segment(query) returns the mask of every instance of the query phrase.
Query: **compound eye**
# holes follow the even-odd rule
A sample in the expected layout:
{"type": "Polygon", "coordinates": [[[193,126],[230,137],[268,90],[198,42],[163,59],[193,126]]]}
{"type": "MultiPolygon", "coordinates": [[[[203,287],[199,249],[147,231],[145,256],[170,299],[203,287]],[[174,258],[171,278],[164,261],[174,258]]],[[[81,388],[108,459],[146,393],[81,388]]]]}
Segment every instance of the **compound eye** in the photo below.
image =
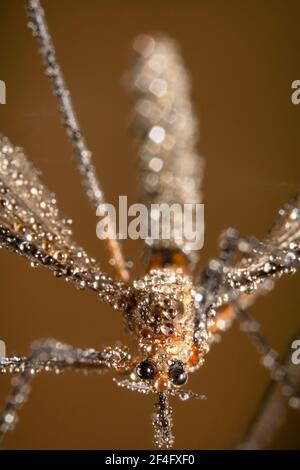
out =
{"type": "Polygon", "coordinates": [[[147,359],[138,364],[137,368],[136,369],[137,375],[142,379],[153,379],[156,374],[157,370],[155,363],[152,361],[147,359]]]}
{"type": "Polygon", "coordinates": [[[183,385],[187,382],[188,377],[184,369],[183,363],[180,361],[176,361],[170,366],[169,371],[169,376],[173,384],[178,386],[183,385]]]}

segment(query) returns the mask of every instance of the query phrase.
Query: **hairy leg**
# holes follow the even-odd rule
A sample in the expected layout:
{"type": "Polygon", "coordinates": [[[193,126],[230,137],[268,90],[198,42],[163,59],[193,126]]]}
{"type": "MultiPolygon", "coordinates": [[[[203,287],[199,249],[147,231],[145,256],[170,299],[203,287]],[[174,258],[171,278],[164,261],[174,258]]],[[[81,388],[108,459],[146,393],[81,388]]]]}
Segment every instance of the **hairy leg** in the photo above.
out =
{"type": "MultiPolygon", "coordinates": [[[[293,408],[300,410],[300,404],[299,393],[295,394],[300,382],[300,369],[299,365],[293,364],[291,360],[291,354],[290,345],[293,340],[290,343],[282,365],[280,366],[280,370],[284,370],[284,372],[292,383],[294,389],[285,383],[272,381],[267,388],[258,406],[254,416],[251,420],[241,441],[237,444],[236,448],[244,450],[262,449],[267,447],[280,427],[283,423],[288,405],[293,408]]],[[[300,333],[299,331],[293,339],[300,338],[300,333]]]]}
{"type": "Polygon", "coordinates": [[[289,402],[294,408],[300,409],[300,394],[290,377],[286,369],[277,359],[278,354],[268,343],[261,330],[260,326],[248,311],[240,306],[238,302],[235,305],[237,316],[241,324],[241,329],[249,335],[256,346],[261,357],[262,365],[270,372],[272,379],[276,381],[282,385],[285,395],[290,397],[289,402]]]}
{"type": "Polygon", "coordinates": [[[27,358],[23,357],[0,358],[0,373],[10,373],[19,374],[12,380],[13,388],[7,400],[5,407],[0,416],[0,440],[3,438],[7,431],[12,430],[17,421],[17,411],[25,402],[31,389],[30,384],[31,380],[37,373],[51,371],[58,373],[64,370],[94,370],[98,371],[112,369],[117,369],[125,366],[129,358],[127,350],[116,347],[116,348],[109,347],[100,352],[90,349],[82,349],[63,344],[53,339],[33,343],[31,355],[27,358]]]}
{"type": "MultiPolygon", "coordinates": [[[[86,192],[89,199],[95,209],[104,205],[104,194],[97,178],[96,171],[92,161],[92,153],[87,147],[78,122],[73,106],[69,90],[67,89],[61,69],[57,60],[55,48],[50,34],[44,12],[39,0],[27,0],[27,9],[29,20],[29,25],[38,41],[40,46],[40,50],[43,60],[45,71],[49,78],[55,95],[57,98],[60,112],[62,116],[64,125],[70,138],[81,174],[86,188],[86,192]]],[[[106,241],[108,250],[114,262],[114,267],[122,280],[127,281],[129,277],[124,258],[111,221],[109,221],[109,228],[106,241]]],[[[103,217],[106,211],[102,209],[103,217]]]]}

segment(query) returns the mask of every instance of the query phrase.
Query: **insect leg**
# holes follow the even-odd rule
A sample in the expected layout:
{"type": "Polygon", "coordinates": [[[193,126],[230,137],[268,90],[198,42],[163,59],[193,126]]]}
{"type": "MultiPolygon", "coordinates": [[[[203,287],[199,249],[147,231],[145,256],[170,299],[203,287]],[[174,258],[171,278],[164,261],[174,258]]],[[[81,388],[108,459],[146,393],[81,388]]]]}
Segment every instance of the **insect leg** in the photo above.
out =
{"type": "MultiPolygon", "coordinates": [[[[198,281],[200,298],[196,314],[195,328],[197,329],[199,322],[205,319],[211,306],[217,306],[220,301],[219,299],[226,298],[226,304],[238,295],[231,289],[223,284],[223,272],[225,267],[232,265],[237,254],[245,245],[244,239],[240,235],[238,231],[232,228],[228,228],[221,235],[219,243],[219,255],[217,259],[212,259],[203,271],[198,281]]],[[[217,313],[213,327],[211,329],[211,333],[215,334],[228,328],[231,324],[235,316],[234,310],[230,305],[217,313]]],[[[247,306],[251,296],[247,296],[247,299],[243,299],[243,302],[247,300],[247,306]]]]}
{"type": "Polygon", "coordinates": [[[237,317],[241,324],[241,329],[249,335],[256,346],[261,357],[262,364],[270,373],[273,380],[281,384],[283,393],[289,398],[289,405],[294,408],[300,410],[300,392],[298,391],[286,369],[277,359],[277,354],[268,343],[263,334],[259,325],[250,313],[237,302],[236,301],[235,306],[237,317]]]}
{"type": "MultiPolygon", "coordinates": [[[[292,407],[299,407],[299,398],[290,395],[290,388],[285,386],[281,391],[280,383],[273,381],[269,385],[260,402],[257,410],[250,422],[243,437],[235,448],[245,450],[247,449],[256,450],[265,448],[272,440],[275,434],[283,423],[286,413],[287,403],[292,407]]],[[[295,386],[299,385],[300,379],[300,370],[299,366],[292,363],[291,358],[290,345],[282,366],[295,386]]],[[[300,337],[299,331],[294,340],[300,337]]]]}
{"type": "Polygon", "coordinates": [[[4,358],[0,359],[0,373],[20,373],[12,380],[13,388],[4,408],[0,416],[0,440],[3,438],[7,431],[12,430],[17,421],[17,410],[24,404],[31,389],[30,384],[31,380],[37,373],[51,371],[59,373],[65,370],[94,370],[98,371],[111,369],[115,369],[124,364],[129,357],[126,349],[114,348],[109,347],[100,352],[90,349],[85,349],[75,348],[52,339],[48,339],[43,341],[34,343],[32,347],[32,353],[28,358],[20,357],[4,358]]]}
{"type": "MultiPolygon", "coordinates": [[[[96,171],[92,161],[92,153],[87,147],[78,122],[73,106],[69,91],[66,86],[62,72],[57,60],[55,48],[50,34],[48,28],[43,9],[39,0],[27,0],[27,9],[29,20],[29,25],[38,41],[46,73],[50,79],[54,93],[57,98],[60,112],[63,118],[63,122],[70,138],[82,177],[87,191],[87,195],[92,205],[96,208],[104,204],[104,194],[97,178],[96,171]]],[[[108,250],[114,261],[114,265],[118,273],[122,280],[128,281],[128,273],[119,242],[117,241],[115,232],[111,222],[109,222],[109,228],[107,232],[107,244],[108,250]]],[[[107,215],[103,210],[103,216],[107,215]]]]}
{"type": "Polygon", "coordinates": [[[198,283],[201,286],[199,291],[202,295],[201,301],[199,305],[197,316],[200,319],[207,315],[207,311],[212,305],[218,309],[214,323],[210,330],[212,334],[211,342],[217,341],[219,337],[218,333],[226,331],[231,325],[236,316],[236,312],[233,303],[238,299],[239,305],[246,309],[255,302],[258,296],[268,292],[272,286],[271,280],[262,284],[257,291],[252,294],[241,293],[224,282],[224,272],[234,264],[235,260],[239,253],[243,254],[248,253],[250,254],[256,244],[256,240],[242,237],[236,229],[228,228],[222,233],[219,243],[219,255],[217,259],[212,259],[204,270],[198,283]]]}

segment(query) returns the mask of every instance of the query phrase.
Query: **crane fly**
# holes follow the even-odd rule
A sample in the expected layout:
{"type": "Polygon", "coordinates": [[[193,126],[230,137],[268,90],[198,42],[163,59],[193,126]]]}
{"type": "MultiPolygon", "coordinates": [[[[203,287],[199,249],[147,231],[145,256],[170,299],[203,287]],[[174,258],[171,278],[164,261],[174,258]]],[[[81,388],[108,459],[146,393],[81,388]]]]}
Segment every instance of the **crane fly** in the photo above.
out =
{"type": "MultiPolygon", "coordinates": [[[[101,300],[122,313],[127,329],[136,342],[136,349],[132,354],[127,347],[108,347],[101,351],[77,348],[50,339],[34,343],[29,357],[5,357],[0,360],[0,371],[18,374],[0,420],[0,437],[16,424],[18,410],[28,397],[31,378],[42,371],[87,370],[110,370],[116,373],[114,380],[119,387],[156,396],[153,420],[155,445],[170,448],[174,443],[172,410],[168,398],[174,397],[184,400],[193,398],[203,400],[207,397],[185,388],[189,375],[199,370],[220,332],[226,330],[236,317],[255,342],[266,366],[284,393],[270,393],[238,447],[245,448],[252,442],[264,447],[266,438],[263,425],[270,420],[270,403],[281,411],[283,403],[300,410],[300,399],[295,371],[278,362],[275,353],[266,341],[248,309],[263,292],[267,292],[275,279],[287,273],[294,273],[300,263],[300,199],[299,194],[281,209],[273,226],[262,240],[251,237],[243,237],[234,229],[228,229],[221,235],[219,257],[209,262],[200,275],[195,273],[199,254],[192,250],[188,236],[178,241],[173,228],[168,239],[147,239],[148,265],[144,276],[132,281],[113,224],[108,222],[106,245],[116,271],[116,280],[103,272],[94,260],[74,241],[70,220],[61,216],[54,193],[49,192],[22,149],[12,144],[6,136],[0,138],[0,246],[24,257],[34,266],[42,266],[78,287],[94,291],[101,300]]],[[[190,81],[175,41],[163,35],[138,37],[134,44],[136,62],[128,76],[129,87],[135,98],[132,127],[138,145],[140,199],[149,209],[152,204],[169,204],[202,203],[201,182],[204,162],[197,152],[197,122],[190,100],[190,81]]],[[[39,44],[45,70],[50,80],[92,208],[105,207],[104,195],[98,180],[92,158],[80,129],[39,0],[26,0],[29,25],[39,44]]],[[[181,223],[175,216],[174,227],[181,223]]]]}

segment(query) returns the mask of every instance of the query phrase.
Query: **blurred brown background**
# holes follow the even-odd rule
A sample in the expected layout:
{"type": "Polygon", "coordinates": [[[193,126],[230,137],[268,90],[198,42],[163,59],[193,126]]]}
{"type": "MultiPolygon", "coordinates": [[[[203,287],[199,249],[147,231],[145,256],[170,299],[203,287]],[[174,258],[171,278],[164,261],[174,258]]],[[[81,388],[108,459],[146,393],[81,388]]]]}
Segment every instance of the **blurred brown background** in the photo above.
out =
{"type": "MultiPolygon", "coordinates": [[[[130,202],[136,202],[135,150],[127,130],[130,100],[119,81],[130,62],[130,46],[137,33],[165,31],[180,42],[185,61],[193,79],[193,101],[201,122],[201,138],[199,149],[207,161],[204,184],[206,227],[206,237],[202,257],[203,263],[216,254],[217,236],[223,228],[232,225],[245,234],[261,235],[270,225],[278,208],[296,193],[299,184],[300,122],[300,107],[291,104],[291,82],[300,78],[300,44],[299,23],[300,5],[298,1],[214,0],[192,1],[44,0],[44,5],[58,54],[88,144],[93,151],[97,168],[109,201],[114,203],[119,195],[127,194],[130,202]]],[[[48,81],[42,72],[36,44],[27,29],[24,2],[20,0],[0,0],[0,79],[5,80],[7,88],[7,104],[0,106],[1,130],[16,144],[23,145],[27,154],[42,171],[47,185],[56,192],[63,212],[73,218],[76,238],[107,267],[103,244],[95,237],[96,218],[82,192],[79,176],[72,162],[70,145],[62,128],[48,81]]],[[[6,449],[87,448],[114,448],[119,449],[150,448],[152,440],[151,416],[154,398],[116,389],[109,374],[103,377],[67,374],[62,376],[41,376],[35,380],[31,399],[21,412],[21,419],[15,431],[7,436],[4,445],[6,449]]],[[[0,338],[6,341],[8,353],[26,354],[33,339],[52,336],[74,345],[99,348],[119,340],[128,342],[118,314],[104,305],[90,292],[80,292],[42,270],[31,270],[25,260],[1,251],[0,291],[1,301],[0,338]]],[[[256,350],[235,325],[209,355],[202,370],[190,378],[189,387],[208,395],[207,402],[174,402],[176,447],[205,449],[230,448],[241,435],[252,415],[269,380],[268,375],[259,364],[256,350]]],[[[269,341],[281,354],[299,325],[299,277],[295,276],[278,281],[274,292],[258,301],[252,310],[261,323],[269,341]]],[[[272,448],[299,448],[300,417],[289,410],[286,422],[272,444],[272,448]]],[[[125,243],[126,254],[136,261],[135,273],[143,271],[140,261],[143,246],[129,241],[125,243]]],[[[1,403],[9,391],[9,377],[2,377],[0,388],[1,403]]]]}

